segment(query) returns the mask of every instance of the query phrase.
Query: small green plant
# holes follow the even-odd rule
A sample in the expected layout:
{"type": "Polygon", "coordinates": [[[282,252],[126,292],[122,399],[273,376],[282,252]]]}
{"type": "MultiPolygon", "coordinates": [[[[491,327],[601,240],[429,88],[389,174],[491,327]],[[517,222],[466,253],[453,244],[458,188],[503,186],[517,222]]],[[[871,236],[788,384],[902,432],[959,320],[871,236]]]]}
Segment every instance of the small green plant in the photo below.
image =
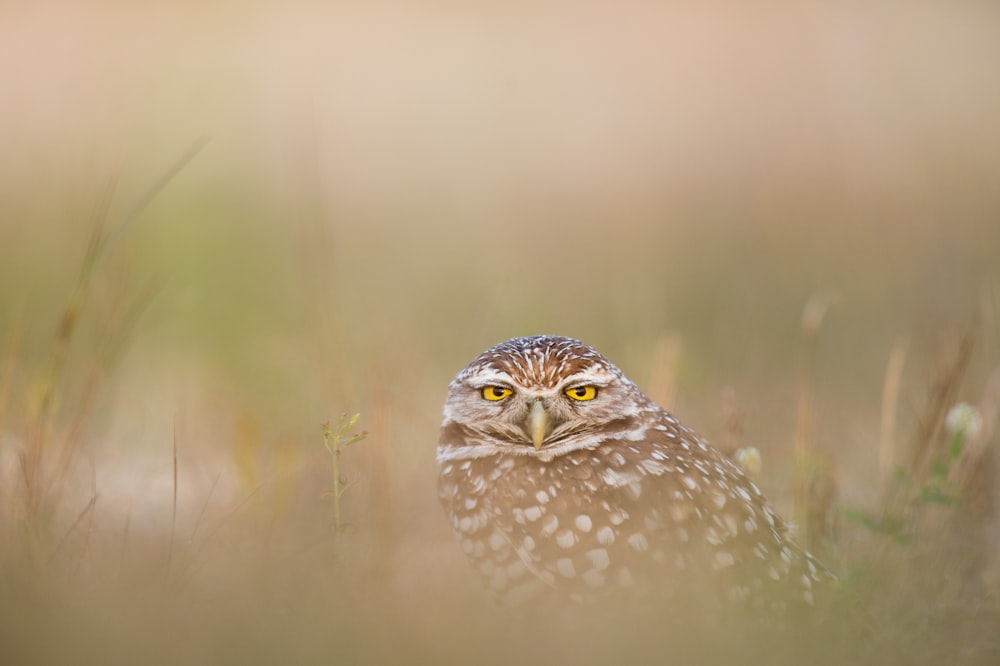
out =
{"type": "Polygon", "coordinates": [[[342,415],[334,427],[328,421],[321,424],[324,445],[331,457],[332,466],[333,486],[324,493],[324,497],[332,498],[333,510],[333,520],[332,525],[334,534],[338,535],[342,529],[341,512],[341,499],[346,492],[355,482],[349,483],[342,477],[340,464],[342,452],[352,445],[362,441],[367,435],[367,431],[351,434],[360,418],[360,414],[356,413],[352,416],[342,415]]]}
{"type": "Polygon", "coordinates": [[[842,508],[842,514],[849,520],[861,525],[870,531],[891,538],[900,543],[908,543],[912,538],[914,525],[923,508],[932,505],[955,507],[960,503],[961,487],[953,478],[969,439],[977,436],[983,422],[977,410],[966,403],[959,403],[948,411],[944,424],[947,440],[932,457],[924,479],[898,465],[893,468],[893,479],[906,500],[900,508],[878,514],[855,508],[842,508]]]}

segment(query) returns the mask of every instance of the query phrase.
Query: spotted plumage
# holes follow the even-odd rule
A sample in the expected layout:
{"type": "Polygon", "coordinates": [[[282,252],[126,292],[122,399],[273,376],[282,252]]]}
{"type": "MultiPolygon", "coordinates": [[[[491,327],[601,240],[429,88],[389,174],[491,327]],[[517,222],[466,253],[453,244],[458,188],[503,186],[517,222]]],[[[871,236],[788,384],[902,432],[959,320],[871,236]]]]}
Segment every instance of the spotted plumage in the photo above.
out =
{"type": "Polygon", "coordinates": [[[708,605],[748,604],[782,610],[790,603],[813,604],[815,586],[827,575],[815,561],[787,538],[783,524],[759,489],[738,466],[648,398],[612,362],[579,341],[555,336],[516,338],[485,351],[455,377],[450,386],[437,454],[441,467],[439,494],[461,547],[493,591],[510,602],[552,593],[583,601],[615,595],[697,599],[708,605]]]}

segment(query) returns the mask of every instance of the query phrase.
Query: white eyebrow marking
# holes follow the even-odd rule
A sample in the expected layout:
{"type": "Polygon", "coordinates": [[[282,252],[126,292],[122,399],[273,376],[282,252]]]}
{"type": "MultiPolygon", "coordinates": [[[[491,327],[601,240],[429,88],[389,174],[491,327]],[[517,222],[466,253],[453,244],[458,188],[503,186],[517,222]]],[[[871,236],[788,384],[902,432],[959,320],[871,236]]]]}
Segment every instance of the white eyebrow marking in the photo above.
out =
{"type": "Polygon", "coordinates": [[[468,378],[468,382],[476,389],[495,384],[505,384],[511,386],[517,385],[517,383],[508,373],[492,369],[485,369],[468,378]]]}

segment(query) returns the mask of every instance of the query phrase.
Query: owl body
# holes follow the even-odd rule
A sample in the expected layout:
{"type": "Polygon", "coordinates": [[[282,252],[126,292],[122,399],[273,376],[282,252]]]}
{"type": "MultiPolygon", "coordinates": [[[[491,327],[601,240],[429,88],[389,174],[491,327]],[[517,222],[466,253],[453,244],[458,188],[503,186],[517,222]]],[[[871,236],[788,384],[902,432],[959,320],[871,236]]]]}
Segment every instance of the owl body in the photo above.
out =
{"type": "Polygon", "coordinates": [[[463,551],[499,597],[512,602],[544,595],[558,595],[581,601],[612,597],[697,600],[706,605],[746,604],[784,607],[789,603],[813,603],[813,587],[826,575],[811,557],[788,540],[782,523],[758,488],[739,467],[649,399],[606,358],[577,340],[553,336],[512,339],[483,353],[453,379],[437,452],[441,468],[438,493],[463,551]]]}

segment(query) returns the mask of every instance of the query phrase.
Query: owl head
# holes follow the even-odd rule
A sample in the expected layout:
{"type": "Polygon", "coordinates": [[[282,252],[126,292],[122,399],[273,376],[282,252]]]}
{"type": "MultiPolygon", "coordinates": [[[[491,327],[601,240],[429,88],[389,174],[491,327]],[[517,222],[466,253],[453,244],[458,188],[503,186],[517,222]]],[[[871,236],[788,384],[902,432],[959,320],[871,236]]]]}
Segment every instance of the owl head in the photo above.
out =
{"type": "Polygon", "coordinates": [[[449,386],[438,450],[438,460],[470,459],[498,455],[530,456],[545,461],[575,450],[596,447],[613,433],[617,439],[643,410],[656,409],[634,384],[611,362],[591,347],[571,338],[545,335],[513,339],[486,350],[457,375],[449,386]]]}

